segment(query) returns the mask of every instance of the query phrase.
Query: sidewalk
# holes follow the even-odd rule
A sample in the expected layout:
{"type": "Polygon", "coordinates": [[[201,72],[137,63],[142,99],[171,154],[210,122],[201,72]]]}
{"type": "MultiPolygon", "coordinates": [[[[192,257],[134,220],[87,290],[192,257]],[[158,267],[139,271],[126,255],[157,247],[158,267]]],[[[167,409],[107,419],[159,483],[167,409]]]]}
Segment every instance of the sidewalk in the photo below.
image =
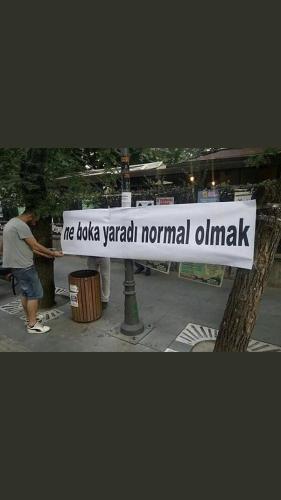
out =
{"type": "MultiPolygon", "coordinates": [[[[46,336],[33,336],[26,333],[23,322],[20,318],[23,312],[18,309],[18,297],[13,297],[9,284],[0,282],[0,351],[65,352],[87,351],[134,352],[163,352],[167,350],[189,351],[196,342],[214,337],[216,330],[219,326],[233,281],[225,279],[222,288],[213,287],[180,279],[174,274],[168,276],[154,271],[149,278],[142,274],[135,276],[140,315],[146,326],[150,325],[145,336],[134,339],[126,338],[119,334],[119,326],[123,320],[124,300],[123,292],[124,268],[122,261],[113,261],[112,266],[112,291],[111,302],[99,321],[88,324],[74,323],[70,317],[70,306],[68,301],[58,294],[58,305],[54,308],[60,316],[47,322],[52,329],[46,336]],[[4,306],[13,303],[9,314],[4,306]],[[190,324],[201,326],[189,326],[182,335],[181,332],[190,324]],[[180,333],[181,341],[176,340],[180,333]]],[[[264,294],[252,339],[281,347],[281,310],[280,305],[281,289],[267,288],[264,294]]],[[[61,289],[68,289],[68,274],[72,271],[86,268],[86,258],[66,257],[56,262],[56,286],[61,289]]],[[[252,345],[259,346],[258,341],[252,345]]]]}

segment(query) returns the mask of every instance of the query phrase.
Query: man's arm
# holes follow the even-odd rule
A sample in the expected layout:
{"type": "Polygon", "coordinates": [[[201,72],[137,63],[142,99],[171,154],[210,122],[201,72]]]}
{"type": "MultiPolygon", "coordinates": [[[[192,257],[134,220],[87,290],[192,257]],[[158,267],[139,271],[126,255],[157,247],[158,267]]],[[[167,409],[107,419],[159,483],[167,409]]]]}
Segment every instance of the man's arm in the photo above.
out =
{"type": "Polygon", "coordinates": [[[52,259],[55,257],[52,257],[42,252],[37,251],[33,251],[33,253],[42,257],[50,259],[52,259]]]}
{"type": "Polygon", "coordinates": [[[3,255],[3,239],[0,243],[0,255],[3,255]]]}
{"type": "Polygon", "coordinates": [[[31,238],[26,238],[23,240],[27,243],[34,253],[38,253],[38,252],[42,255],[43,253],[45,257],[53,258],[58,257],[62,257],[63,253],[60,251],[56,251],[50,250],[46,247],[37,242],[37,240],[33,237],[29,237],[31,238]]]}

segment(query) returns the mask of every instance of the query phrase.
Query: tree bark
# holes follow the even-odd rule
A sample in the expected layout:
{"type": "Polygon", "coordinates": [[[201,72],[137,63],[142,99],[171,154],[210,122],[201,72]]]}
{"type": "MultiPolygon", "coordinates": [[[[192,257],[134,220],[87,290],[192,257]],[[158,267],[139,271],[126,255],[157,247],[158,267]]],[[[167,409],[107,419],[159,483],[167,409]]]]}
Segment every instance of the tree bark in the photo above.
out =
{"type": "MultiPolygon", "coordinates": [[[[39,210],[41,217],[36,227],[33,232],[35,237],[40,243],[48,248],[52,248],[52,220],[51,216],[47,214],[48,210],[47,196],[48,196],[45,180],[46,169],[48,158],[48,150],[45,148],[36,148],[27,150],[27,155],[21,166],[21,174],[23,195],[26,206],[39,210]]],[[[40,304],[41,307],[47,308],[52,307],[55,303],[54,263],[53,259],[36,256],[35,263],[44,291],[44,297],[40,304]]]]}
{"type": "Polygon", "coordinates": [[[279,208],[268,208],[263,210],[257,221],[254,265],[252,270],[238,269],[231,293],[230,294],[215,346],[214,352],[244,352],[247,350],[251,335],[255,325],[258,311],[258,307],[266,284],[268,279],[281,236],[281,212],[279,208]]]}
{"type": "MultiPolygon", "coordinates": [[[[55,292],[54,269],[54,259],[44,258],[45,257],[35,256],[35,265],[39,275],[40,280],[42,284],[44,292],[44,296],[40,303],[40,308],[49,308],[55,306],[55,292]]],[[[52,217],[47,217],[45,218],[41,218],[33,232],[35,237],[40,243],[48,248],[52,247],[52,217]]]]}

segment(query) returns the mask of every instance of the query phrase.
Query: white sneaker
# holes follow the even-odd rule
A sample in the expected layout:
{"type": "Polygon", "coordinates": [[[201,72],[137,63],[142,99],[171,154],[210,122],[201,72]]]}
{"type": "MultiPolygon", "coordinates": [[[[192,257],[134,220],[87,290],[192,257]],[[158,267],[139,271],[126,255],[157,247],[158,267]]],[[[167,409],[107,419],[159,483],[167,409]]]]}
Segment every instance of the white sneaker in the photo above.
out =
{"type": "MultiPolygon", "coordinates": [[[[36,319],[38,323],[43,323],[44,317],[45,316],[41,314],[37,314],[36,319]]],[[[25,322],[26,327],[28,325],[28,321],[26,317],[25,322]]]]}
{"type": "Polygon", "coordinates": [[[50,327],[46,326],[43,325],[37,322],[33,327],[27,326],[27,332],[31,334],[32,333],[39,334],[43,334],[48,333],[51,329],[50,327]]]}

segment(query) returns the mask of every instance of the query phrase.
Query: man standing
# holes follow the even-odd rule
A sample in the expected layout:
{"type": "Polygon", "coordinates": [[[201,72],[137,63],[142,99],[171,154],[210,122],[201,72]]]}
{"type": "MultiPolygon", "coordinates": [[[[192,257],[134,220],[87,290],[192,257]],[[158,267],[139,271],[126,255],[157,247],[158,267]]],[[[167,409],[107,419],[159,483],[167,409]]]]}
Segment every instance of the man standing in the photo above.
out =
{"type": "Polygon", "coordinates": [[[34,226],[38,220],[36,213],[33,209],[26,209],[23,214],[10,220],[6,225],[3,232],[3,267],[10,268],[18,283],[21,291],[22,299],[22,305],[26,314],[27,320],[27,333],[47,333],[51,328],[40,324],[40,318],[38,315],[38,308],[39,300],[43,298],[43,289],[37,272],[35,268],[33,259],[35,254],[48,258],[63,257],[63,252],[50,250],[37,242],[33,235],[29,226],[34,226]]]}

